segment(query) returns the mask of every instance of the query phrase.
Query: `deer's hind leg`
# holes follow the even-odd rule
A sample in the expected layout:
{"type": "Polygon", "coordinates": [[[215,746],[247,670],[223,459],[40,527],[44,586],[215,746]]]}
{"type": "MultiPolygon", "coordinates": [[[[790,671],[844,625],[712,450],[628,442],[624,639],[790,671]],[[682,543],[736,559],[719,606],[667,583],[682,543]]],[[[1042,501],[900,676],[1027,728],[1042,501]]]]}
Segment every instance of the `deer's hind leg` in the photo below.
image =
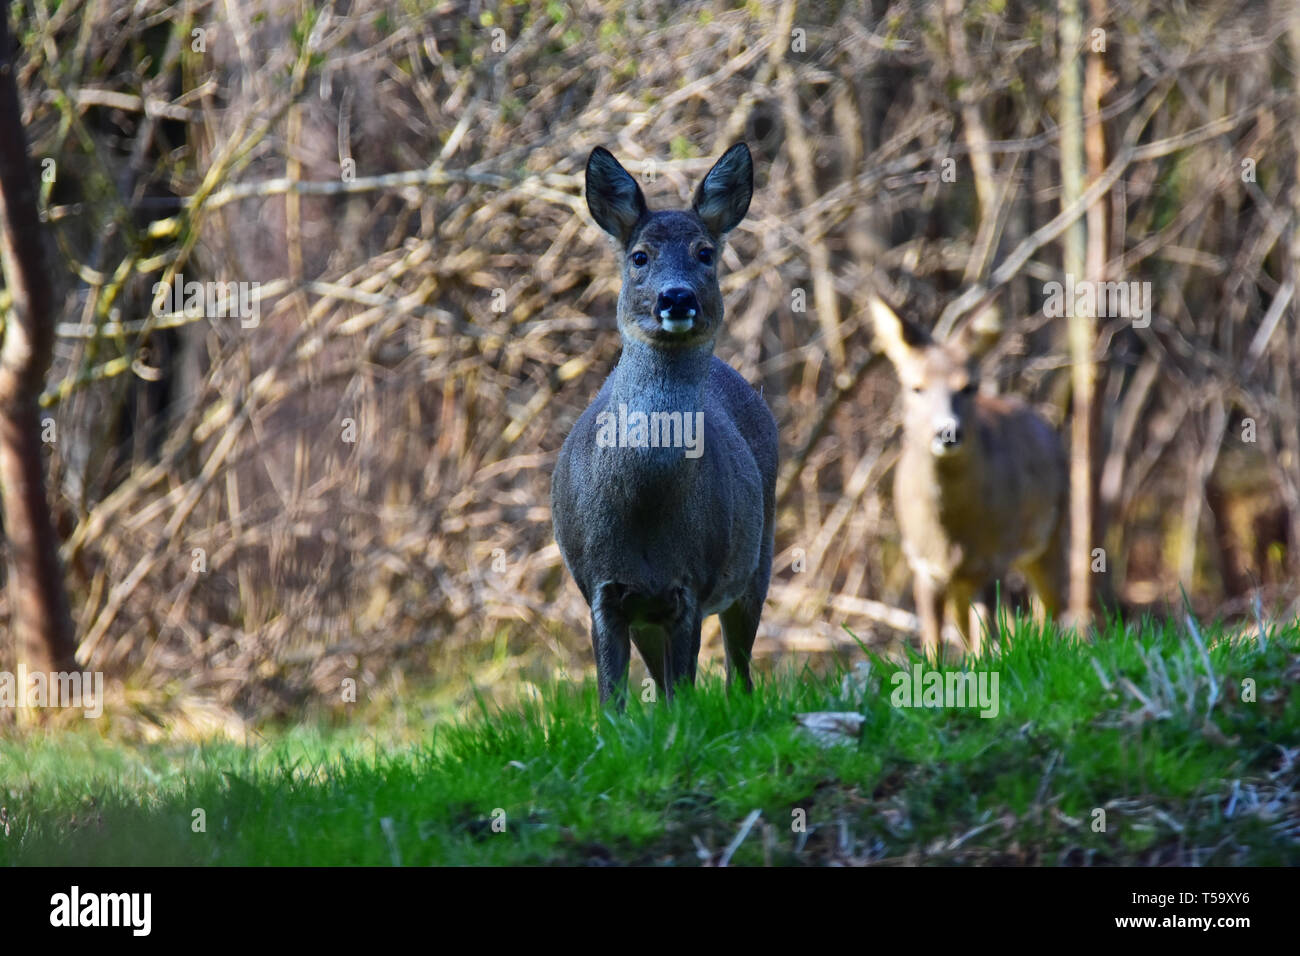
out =
{"type": "Polygon", "coordinates": [[[1064,594],[1064,576],[1063,569],[1057,567],[1059,561],[1045,555],[1025,565],[1023,570],[1038,600],[1042,616],[1035,615],[1042,625],[1057,618],[1063,604],[1064,594]]]}
{"type": "Polygon", "coordinates": [[[970,629],[976,643],[974,652],[978,654],[978,647],[981,637],[986,638],[989,646],[999,639],[999,589],[997,581],[992,581],[977,591],[970,609],[970,629]]]}
{"type": "Polygon", "coordinates": [[[738,681],[745,691],[752,691],[753,685],[750,670],[752,651],[769,584],[773,542],[770,537],[765,537],[760,553],[758,565],[743,596],[719,614],[726,657],[728,687],[738,681]]]}
{"type": "Polygon", "coordinates": [[[695,679],[700,648],[702,617],[697,596],[687,588],[679,588],[675,596],[674,616],[665,626],[667,641],[667,658],[663,686],[666,695],[670,700],[679,684],[693,685],[695,679]]]}
{"type": "Polygon", "coordinates": [[[737,681],[747,693],[753,689],[750,667],[753,645],[755,641],[762,604],[761,599],[755,607],[751,594],[747,594],[719,614],[726,656],[728,688],[737,681]]]}
{"type": "Polygon", "coordinates": [[[632,628],[632,641],[641,656],[647,671],[657,687],[663,692],[668,685],[669,647],[668,634],[662,626],[648,624],[642,624],[632,628]]]}
{"type": "Polygon", "coordinates": [[[651,599],[641,599],[631,629],[632,639],[641,655],[652,678],[666,698],[671,699],[679,683],[693,683],[700,646],[701,616],[697,597],[689,588],[675,588],[671,593],[651,599]]]}
{"type": "Polygon", "coordinates": [[[1066,592],[1066,555],[1062,520],[1042,553],[1032,560],[1023,564],[1022,569],[1041,606],[1042,617],[1040,622],[1044,624],[1057,618],[1065,602],[1066,592]]]}

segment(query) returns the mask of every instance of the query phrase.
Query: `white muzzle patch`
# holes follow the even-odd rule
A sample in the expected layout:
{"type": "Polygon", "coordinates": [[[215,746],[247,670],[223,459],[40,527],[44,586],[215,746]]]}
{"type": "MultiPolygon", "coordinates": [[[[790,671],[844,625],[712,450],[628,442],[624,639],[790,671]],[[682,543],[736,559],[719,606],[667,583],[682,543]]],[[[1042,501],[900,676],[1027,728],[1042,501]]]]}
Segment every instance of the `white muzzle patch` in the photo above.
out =
{"type": "Polygon", "coordinates": [[[669,310],[661,310],[659,316],[662,327],[667,331],[671,333],[676,333],[689,331],[694,326],[695,309],[690,309],[688,312],[689,317],[681,319],[671,319],[669,310]]]}

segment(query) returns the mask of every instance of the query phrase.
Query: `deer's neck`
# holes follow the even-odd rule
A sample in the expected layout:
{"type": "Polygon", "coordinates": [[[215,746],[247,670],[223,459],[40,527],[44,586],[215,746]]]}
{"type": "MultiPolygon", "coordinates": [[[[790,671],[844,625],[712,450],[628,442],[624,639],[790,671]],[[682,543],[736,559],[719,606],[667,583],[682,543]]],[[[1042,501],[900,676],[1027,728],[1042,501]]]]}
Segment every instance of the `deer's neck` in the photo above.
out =
{"type": "Polygon", "coordinates": [[[685,348],[657,348],[639,340],[624,337],[622,354],[611,378],[610,402],[626,404],[631,411],[693,413],[703,411],[704,392],[712,357],[712,348],[707,345],[685,348]]]}
{"type": "MultiPolygon", "coordinates": [[[[981,498],[985,488],[984,463],[980,447],[970,447],[964,454],[948,458],[938,458],[931,453],[928,440],[906,441],[903,454],[909,459],[906,470],[911,478],[910,493],[921,499],[927,499],[941,517],[965,514],[982,509],[981,498]]],[[[979,443],[980,435],[972,435],[972,443],[979,443]]]]}
{"type": "Polygon", "coordinates": [[[625,338],[623,354],[610,378],[608,398],[605,410],[609,438],[617,431],[617,447],[603,449],[600,467],[618,473],[618,486],[629,500],[663,502],[685,492],[696,478],[700,456],[704,453],[705,388],[712,356],[711,348],[657,349],[642,342],[625,338]]]}

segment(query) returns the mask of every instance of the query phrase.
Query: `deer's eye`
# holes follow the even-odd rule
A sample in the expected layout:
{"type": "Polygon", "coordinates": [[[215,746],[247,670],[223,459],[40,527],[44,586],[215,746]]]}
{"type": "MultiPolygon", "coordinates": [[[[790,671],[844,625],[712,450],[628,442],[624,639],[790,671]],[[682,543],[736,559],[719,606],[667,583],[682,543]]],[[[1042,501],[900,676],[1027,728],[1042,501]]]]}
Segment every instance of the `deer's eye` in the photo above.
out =
{"type": "Polygon", "coordinates": [[[632,253],[631,260],[634,266],[641,267],[645,266],[648,262],[649,257],[643,250],[632,253]]]}
{"type": "Polygon", "coordinates": [[[706,265],[711,265],[714,260],[714,249],[707,247],[702,247],[697,253],[697,257],[700,262],[706,265]]]}
{"type": "Polygon", "coordinates": [[[917,394],[921,394],[924,390],[922,386],[918,385],[912,387],[912,391],[917,394]]]}

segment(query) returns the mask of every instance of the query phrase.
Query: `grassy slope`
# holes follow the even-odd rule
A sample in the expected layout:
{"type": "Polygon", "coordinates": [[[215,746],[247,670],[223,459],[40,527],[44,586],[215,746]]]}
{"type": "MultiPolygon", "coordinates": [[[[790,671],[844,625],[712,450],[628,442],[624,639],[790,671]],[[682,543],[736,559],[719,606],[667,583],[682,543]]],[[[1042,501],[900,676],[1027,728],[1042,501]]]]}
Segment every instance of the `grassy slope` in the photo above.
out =
{"type": "Polygon", "coordinates": [[[692,864],[720,857],[753,809],[763,813],[731,858],[736,864],[847,862],[1300,864],[1300,772],[1293,749],[1300,746],[1300,626],[1233,644],[1207,633],[1212,683],[1196,641],[1174,625],[1146,625],[1081,646],[1023,627],[1008,656],[980,664],[1000,672],[1001,711],[991,720],[969,711],[894,708],[888,664],[876,662],[864,687],[790,672],[767,679],[752,697],[726,694],[716,676],[670,705],[634,703],[624,717],[598,716],[593,689],[554,688],[542,702],[437,729],[423,746],[397,749],[302,729],[252,747],[121,747],[82,735],[0,741],[0,803],[8,809],[9,835],[0,825],[0,863],[386,864],[595,862],[692,864]],[[815,710],[857,710],[867,718],[858,744],[827,749],[807,740],[791,715],[815,710]],[[206,811],[206,833],[191,832],[195,807],[206,811]],[[807,833],[791,832],[795,809],[806,811],[807,833]],[[1256,703],[1240,700],[1246,678],[1256,681],[1256,703]],[[1106,808],[1106,832],[1090,828],[1097,807],[1106,808]],[[505,832],[493,832],[491,814],[505,810],[505,832]],[[1211,684],[1221,689],[1206,726],[1211,684]]]}

